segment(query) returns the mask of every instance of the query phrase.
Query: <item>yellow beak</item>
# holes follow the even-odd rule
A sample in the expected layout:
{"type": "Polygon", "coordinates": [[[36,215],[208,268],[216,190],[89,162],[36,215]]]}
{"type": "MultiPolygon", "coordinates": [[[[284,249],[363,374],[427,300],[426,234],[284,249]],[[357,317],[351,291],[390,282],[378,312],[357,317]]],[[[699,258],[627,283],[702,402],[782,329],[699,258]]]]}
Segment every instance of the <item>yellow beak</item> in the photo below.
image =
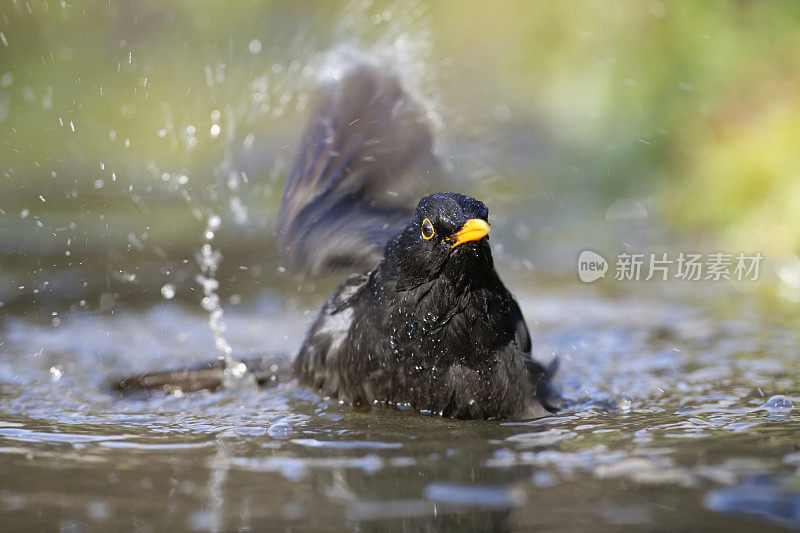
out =
{"type": "Polygon", "coordinates": [[[455,247],[466,242],[479,240],[487,235],[490,231],[490,227],[488,223],[481,219],[469,219],[458,232],[451,236],[450,239],[454,241],[451,248],[455,247]]]}

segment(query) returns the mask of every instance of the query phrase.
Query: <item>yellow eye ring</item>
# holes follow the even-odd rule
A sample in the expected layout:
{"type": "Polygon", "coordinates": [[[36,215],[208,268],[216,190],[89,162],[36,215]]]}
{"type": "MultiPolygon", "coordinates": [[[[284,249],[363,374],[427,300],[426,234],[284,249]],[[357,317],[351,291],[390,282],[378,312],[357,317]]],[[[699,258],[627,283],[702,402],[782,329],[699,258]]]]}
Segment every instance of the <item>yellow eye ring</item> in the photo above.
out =
{"type": "Polygon", "coordinates": [[[422,227],[422,237],[427,240],[433,239],[435,232],[433,225],[428,218],[423,220],[421,227],[422,227]]]}

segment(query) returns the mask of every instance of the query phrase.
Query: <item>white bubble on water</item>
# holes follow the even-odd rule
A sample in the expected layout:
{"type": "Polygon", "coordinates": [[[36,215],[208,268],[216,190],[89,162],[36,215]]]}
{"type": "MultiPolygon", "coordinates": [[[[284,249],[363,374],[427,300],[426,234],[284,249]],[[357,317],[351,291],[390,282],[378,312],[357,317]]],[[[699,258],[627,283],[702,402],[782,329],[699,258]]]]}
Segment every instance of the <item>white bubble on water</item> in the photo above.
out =
{"type": "Polygon", "coordinates": [[[290,437],[293,433],[293,429],[291,425],[287,423],[283,422],[279,422],[274,424],[269,428],[268,433],[269,436],[275,439],[285,439],[290,437]]]}
{"type": "Polygon", "coordinates": [[[765,403],[761,405],[760,409],[775,411],[790,410],[794,408],[794,404],[791,399],[783,395],[776,395],[769,398],[765,403]]]}

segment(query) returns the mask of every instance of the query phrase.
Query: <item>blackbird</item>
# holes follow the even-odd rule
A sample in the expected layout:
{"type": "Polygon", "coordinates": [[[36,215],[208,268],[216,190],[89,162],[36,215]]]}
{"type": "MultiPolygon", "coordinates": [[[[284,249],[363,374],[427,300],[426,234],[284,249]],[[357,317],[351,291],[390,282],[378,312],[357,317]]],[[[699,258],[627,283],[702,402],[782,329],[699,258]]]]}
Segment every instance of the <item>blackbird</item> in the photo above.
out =
{"type": "MultiPolygon", "coordinates": [[[[440,193],[423,196],[409,217],[409,199],[438,169],[434,131],[428,111],[394,75],[372,66],[356,63],[342,76],[324,86],[289,175],[278,217],[278,237],[295,269],[313,273],[346,267],[369,272],[350,276],[331,296],[309,330],[292,367],[299,382],[344,403],[373,405],[388,404],[443,416],[472,419],[534,419],[556,412],[550,382],[556,366],[544,367],[531,357],[531,338],[519,307],[496,273],[489,244],[488,209],[482,202],[458,193],[440,193]]],[[[223,365],[217,363],[195,370],[149,374],[117,383],[123,390],[217,388],[222,382],[223,365]]],[[[245,363],[261,383],[270,381],[264,359],[245,363]]]]}
{"type": "Polygon", "coordinates": [[[552,411],[546,398],[549,375],[530,355],[531,341],[521,310],[494,270],[489,242],[488,210],[482,202],[458,193],[436,193],[422,198],[405,229],[387,243],[383,261],[369,274],[353,275],[335,291],[312,326],[295,362],[297,379],[331,397],[351,403],[409,405],[421,411],[450,417],[531,419],[545,416],[552,411]]]}

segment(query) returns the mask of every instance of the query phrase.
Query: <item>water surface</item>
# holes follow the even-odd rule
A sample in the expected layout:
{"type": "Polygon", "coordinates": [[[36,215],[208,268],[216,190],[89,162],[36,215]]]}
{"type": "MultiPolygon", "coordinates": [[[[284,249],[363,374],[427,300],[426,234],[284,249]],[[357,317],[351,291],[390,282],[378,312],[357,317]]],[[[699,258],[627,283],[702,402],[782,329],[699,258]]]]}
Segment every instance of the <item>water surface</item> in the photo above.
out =
{"type": "MultiPolygon", "coordinates": [[[[763,530],[800,527],[800,388],[797,333],[757,304],[755,297],[738,295],[723,287],[637,285],[616,293],[573,284],[548,284],[513,275],[508,284],[514,287],[533,333],[536,356],[546,361],[558,355],[565,410],[557,416],[531,422],[457,421],[391,408],[355,408],[324,399],[288,379],[258,391],[244,385],[217,392],[121,399],[107,390],[108,380],[117,375],[189,364],[215,357],[206,315],[171,301],[148,307],[119,307],[112,315],[80,310],[52,317],[10,316],[0,327],[0,508],[6,528],[37,526],[61,530],[164,529],[208,531],[241,529],[402,530],[437,528],[492,530],[615,530],[623,525],[646,530],[700,529],[763,530]]],[[[287,309],[280,294],[264,293],[226,310],[226,337],[237,355],[272,353],[279,368],[287,368],[314,311],[287,309]]]]}

